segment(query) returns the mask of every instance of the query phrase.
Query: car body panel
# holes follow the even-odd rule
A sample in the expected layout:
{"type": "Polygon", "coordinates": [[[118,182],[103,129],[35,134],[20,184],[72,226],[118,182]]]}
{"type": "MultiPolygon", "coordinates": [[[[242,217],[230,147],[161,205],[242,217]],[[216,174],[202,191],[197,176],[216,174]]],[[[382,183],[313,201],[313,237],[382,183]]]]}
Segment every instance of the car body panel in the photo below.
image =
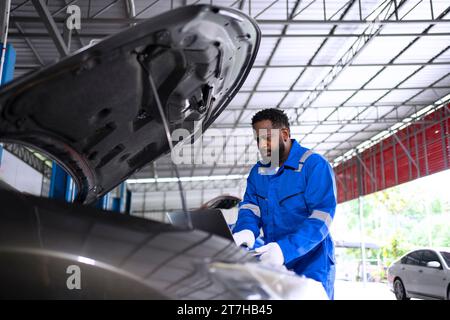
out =
{"type": "Polygon", "coordinates": [[[0,298],[9,299],[223,299],[231,300],[252,299],[328,299],[321,282],[296,275],[284,268],[272,268],[260,264],[257,258],[244,249],[237,247],[234,242],[213,234],[198,230],[184,229],[154,221],[101,210],[85,205],[71,204],[0,189],[0,200],[3,209],[0,215],[0,298]],[[80,277],[78,285],[75,276],[80,277]]]}
{"type": "Polygon", "coordinates": [[[450,283],[450,270],[444,261],[439,251],[431,248],[425,248],[411,251],[395,262],[388,268],[388,280],[391,290],[394,292],[393,283],[397,278],[401,280],[405,288],[407,296],[428,299],[446,299],[450,283]],[[428,253],[432,253],[433,255],[442,266],[439,268],[427,267],[426,263],[429,259],[426,258],[428,253]],[[416,259],[419,252],[420,256],[420,260],[418,261],[418,265],[411,265],[411,260],[407,260],[411,258],[411,256],[416,259]]]}
{"type": "Polygon", "coordinates": [[[422,258],[423,261],[422,268],[418,271],[423,274],[418,276],[418,284],[417,289],[422,290],[425,295],[442,299],[446,298],[445,275],[445,270],[443,269],[442,262],[439,257],[437,253],[431,250],[424,250],[422,258]],[[441,268],[426,267],[426,263],[430,261],[437,261],[441,264],[441,268]]]}
{"type": "Polygon", "coordinates": [[[417,254],[413,252],[413,257],[410,258],[412,258],[414,262],[413,261],[414,265],[409,263],[405,265],[402,265],[405,269],[403,274],[405,275],[405,281],[404,283],[407,293],[412,292],[417,292],[419,289],[418,285],[419,287],[418,280],[419,272],[422,268],[420,265],[421,254],[422,255],[421,251],[418,251],[417,254]]]}
{"type": "Polygon", "coordinates": [[[441,269],[427,267],[423,267],[422,272],[423,274],[418,276],[418,283],[417,287],[418,293],[422,293],[427,296],[434,297],[441,299],[445,299],[446,295],[446,288],[444,278],[445,280],[445,271],[441,269]]]}
{"type": "Polygon", "coordinates": [[[245,297],[228,290],[219,282],[211,280],[206,267],[208,263],[218,262],[227,263],[242,263],[255,261],[254,257],[224,238],[198,230],[184,230],[170,225],[135,217],[99,210],[89,206],[65,203],[4,190],[0,190],[0,201],[2,205],[0,216],[0,275],[2,286],[0,295],[4,298],[62,298],[66,299],[133,298],[156,299],[166,298],[187,299],[244,299],[245,297]],[[68,275],[67,268],[74,265],[81,268],[81,290],[70,290],[67,286],[68,275]]]}

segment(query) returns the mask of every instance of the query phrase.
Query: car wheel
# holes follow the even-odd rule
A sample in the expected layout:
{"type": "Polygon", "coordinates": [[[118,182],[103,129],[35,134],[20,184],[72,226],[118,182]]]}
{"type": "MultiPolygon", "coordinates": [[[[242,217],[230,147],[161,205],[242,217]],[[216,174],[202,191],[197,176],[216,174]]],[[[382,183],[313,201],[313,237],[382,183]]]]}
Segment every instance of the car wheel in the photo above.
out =
{"type": "Polygon", "coordinates": [[[450,284],[447,290],[447,300],[450,300],[450,284]]]}
{"type": "Polygon", "coordinates": [[[397,300],[409,300],[410,298],[406,296],[406,291],[402,282],[400,279],[396,279],[394,282],[394,292],[397,300]]]}

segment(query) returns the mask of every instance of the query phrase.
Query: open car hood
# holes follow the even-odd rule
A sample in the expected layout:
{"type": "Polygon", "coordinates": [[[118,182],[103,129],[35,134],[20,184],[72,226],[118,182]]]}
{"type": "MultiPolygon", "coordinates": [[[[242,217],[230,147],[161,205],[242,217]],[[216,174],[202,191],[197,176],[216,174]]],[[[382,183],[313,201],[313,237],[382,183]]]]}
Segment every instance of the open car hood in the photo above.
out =
{"type": "Polygon", "coordinates": [[[0,90],[0,141],[5,142],[14,142],[29,146],[46,154],[62,166],[74,179],[77,186],[77,202],[92,203],[142,167],[169,151],[169,147],[153,93],[150,86],[149,73],[154,81],[171,130],[186,128],[193,137],[198,130],[204,131],[220,114],[243,84],[254,61],[260,43],[260,32],[255,22],[240,11],[214,6],[201,5],[178,8],[143,22],[64,59],[55,64],[14,81],[0,90]]]}

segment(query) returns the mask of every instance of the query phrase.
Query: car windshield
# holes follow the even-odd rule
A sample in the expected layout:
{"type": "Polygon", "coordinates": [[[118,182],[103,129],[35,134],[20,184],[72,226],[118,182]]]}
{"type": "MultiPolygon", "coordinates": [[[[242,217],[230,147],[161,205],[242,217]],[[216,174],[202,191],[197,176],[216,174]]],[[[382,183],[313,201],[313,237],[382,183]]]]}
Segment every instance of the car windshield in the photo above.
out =
{"type": "Polygon", "coordinates": [[[442,251],[441,250],[441,254],[444,259],[446,264],[450,267],[450,252],[442,251]]]}

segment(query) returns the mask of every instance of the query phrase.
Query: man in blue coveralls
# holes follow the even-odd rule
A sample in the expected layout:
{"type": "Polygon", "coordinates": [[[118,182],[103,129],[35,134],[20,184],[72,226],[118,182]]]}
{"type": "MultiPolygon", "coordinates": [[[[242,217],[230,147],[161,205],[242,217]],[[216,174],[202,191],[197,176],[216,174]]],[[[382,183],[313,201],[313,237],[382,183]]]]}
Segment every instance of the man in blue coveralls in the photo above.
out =
{"type": "Polygon", "coordinates": [[[285,265],[287,269],[292,270],[297,274],[306,276],[322,283],[330,299],[334,299],[335,260],[333,241],[328,231],[334,216],[336,205],[336,190],[333,170],[325,158],[300,145],[295,139],[291,139],[288,118],[281,109],[265,109],[253,115],[252,124],[263,161],[259,161],[250,171],[247,181],[247,186],[243,201],[239,205],[238,219],[232,232],[237,246],[253,247],[262,227],[265,245],[255,249],[263,263],[275,266],[285,265]]]}

